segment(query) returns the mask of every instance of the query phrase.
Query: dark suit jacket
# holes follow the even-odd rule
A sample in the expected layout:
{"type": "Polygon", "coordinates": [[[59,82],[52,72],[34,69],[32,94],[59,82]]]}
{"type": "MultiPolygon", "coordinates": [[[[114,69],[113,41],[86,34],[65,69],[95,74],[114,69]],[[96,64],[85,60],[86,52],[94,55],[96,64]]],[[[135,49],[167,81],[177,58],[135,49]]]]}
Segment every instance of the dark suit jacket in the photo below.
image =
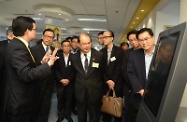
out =
{"type": "Polygon", "coordinates": [[[58,54],[59,58],[56,62],[55,64],[55,68],[56,84],[57,88],[63,88],[63,86],[61,82],[59,81],[63,79],[68,79],[70,82],[68,85],[72,84],[74,80],[74,73],[73,69],[74,71],[72,64],[71,58],[73,54],[70,53],[68,59],[67,67],[66,65],[65,67],[65,62],[63,52],[59,52],[58,54]]]}
{"type": "Polygon", "coordinates": [[[3,83],[4,77],[3,75],[6,73],[4,73],[5,71],[5,66],[4,68],[5,62],[5,57],[6,49],[8,44],[8,40],[3,40],[5,41],[0,41],[0,60],[1,58],[0,63],[0,89],[2,84],[1,85],[2,81],[3,83]]]}
{"type": "MultiPolygon", "coordinates": [[[[112,62],[111,59],[108,65],[107,62],[108,62],[107,59],[108,59],[107,56],[107,47],[105,47],[100,51],[103,52],[103,59],[104,57],[103,61],[105,62],[104,71],[105,75],[104,73],[104,82],[105,82],[109,80],[113,80],[115,83],[115,87],[116,95],[118,96],[122,96],[123,81],[122,76],[121,69],[124,53],[124,52],[121,48],[114,45],[113,46],[111,54],[111,58],[109,58],[114,60],[112,62]]],[[[108,86],[106,83],[105,88],[105,92],[108,91],[108,86]]]]}
{"type": "Polygon", "coordinates": [[[80,51],[73,55],[72,56],[72,63],[74,67],[75,71],[75,97],[77,101],[77,102],[82,103],[84,99],[85,95],[86,90],[87,91],[89,96],[86,97],[90,98],[90,100],[92,103],[101,102],[101,100],[103,93],[103,83],[102,78],[103,74],[102,69],[102,53],[95,50],[96,49],[91,49],[91,56],[89,65],[87,74],[86,74],[82,65],[81,59],[80,56],[80,51]],[[94,64],[98,64],[98,67],[94,65],[94,64]]]}
{"type": "Polygon", "coordinates": [[[7,48],[6,53],[6,61],[7,77],[7,81],[6,96],[7,110],[8,112],[16,115],[19,114],[28,113],[32,114],[34,112],[36,97],[38,93],[36,92],[37,90],[37,83],[39,78],[45,77],[50,74],[51,74],[51,70],[47,63],[42,65],[36,66],[35,62],[33,61],[29,52],[25,45],[19,40],[15,37],[10,43],[7,48]]]}
{"type": "Polygon", "coordinates": [[[122,74],[124,82],[124,95],[128,95],[129,94],[129,90],[131,90],[131,86],[127,75],[127,66],[129,58],[129,55],[132,50],[133,52],[133,48],[130,49],[124,52],[124,54],[122,64],[121,71],[122,69],[122,74]]]}
{"type": "Polygon", "coordinates": [[[146,74],[145,63],[145,59],[144,50],[142,49],[138,49],[140,50],[135,50],[130,52],[129,60],[127,66],[127,70],[128,76],[132,89],[132,95],[134,96],[131,96],[133,103],[135,108],[138,108],[141,100],[141,98],[140,94],[136,93],[140,90],[145,88],[146,80],[146,74]]]}
{"type": "MultiPolygon", "coordinates": [[[[41,90],[45,89],[48,88],[46,89],[51,89],[51,90],[53,89],[54,81],[55,81],[54,76],[54,68],[52,67],[53,74],[47,76],[47,77],[40,79],[40,82],[39,82],[41,90]]],[[[39,44],[31,48],[31,51],[34,57],[36,62],[39,63],[42,59],[46,53],[46,52],[42,44],[43,43],[39,43],[39,44]]],[[[53,52],[54,48],[52,47],[50,47],[53,52]]]]}

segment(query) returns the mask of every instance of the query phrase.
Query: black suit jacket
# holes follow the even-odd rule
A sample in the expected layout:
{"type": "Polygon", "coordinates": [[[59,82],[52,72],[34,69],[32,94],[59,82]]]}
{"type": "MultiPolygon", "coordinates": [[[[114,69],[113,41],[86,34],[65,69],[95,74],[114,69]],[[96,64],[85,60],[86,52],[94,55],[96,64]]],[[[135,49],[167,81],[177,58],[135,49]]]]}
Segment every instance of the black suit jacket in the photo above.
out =
{"type": "Polygon", "coordinates": [[[4,68],[5,64],[5,57],[6,49],[8,44],[8,40],[3,40],[5,41],[0,41],[0,60],[1,58],[0,63],[0,89],[2,84],[2,83],[4,79],[4,76],[5,72],[4,74],[5,70],[5,66],[4,68]]]}
{"type": "Polygon", "coordinates": [[[121,71],[122,69],[122,74],[124,82],[124,95],[128,95],[130,90],[131,90],[131,86],[127,75],[127,66],[129,58],[129,55],[132,50],[133,52],[133,48],[130,49],[126,51],[124,51],[123,62],[122,60],[123,63],[122,64],[121,71]]]}
{"type": "MultiPolygon", "coordinates": [[[[108,81],[109,80],[113,80],[115,83],[115,87],[116,95],[118,96],[122,96],[123,81],[121,69],[124,53],[124,52],[121,48],[114,45],[113,46],[111,54],[110,59],[113,59],[113,61],[110,60],[109,64],[107,64],[108,60],[107,55],[107,47],[105,47],[100,51],[103,52],[103,59],[104,57],[103,61],[105,62],[104,65],[105,63],[104,70],[104,82],[108,81]]],[[[108,91],[108,86],[106,83],[105,88],[105,92],[108,91]]]]}
{"type": "Polygon", "coordinates": [[[91,49],[91,56],[89,65],[87,75],[85,72],[81,61],[80,54],[81,54],[80,51],[73,55],[72,58],[72,63],[74,67],[75,71],[75,97],[77,101],[77,102],[82,103],[86,94],[84,93],[87,91],[89,96],[86,97],[90,98],[90,100],[92,103],[101,102],[101,100],[103,93],[103,82],[102,78],[103,74],[102,67],[103,66],[102,61],[102,53],[95,50],[96,49],[91,49]],[[98,66],[98,67],[96,66],[97,64],[98,66]]]}
{"type": "Polygon", "coordinates": [[[132,90],[132,94],[131,98],[133,102],[135,108],[138,108],[141,100],[141,97],[139,93],[136,93],[140,90],[145,88],[146,82],[146,76],[145,59],[144,50],[142,49],[138,49],[140,50],[135,50],[130,52],[129,59],[127,66],[127,72],[130,84],[131,84],[132,90]]]}
{"type": "Polygon", "coordinates": [[[35,106],[35,104],[37,96],[37,83],[39,78],[45,77],[50,74],[51,74],[51,70],[47,63],[42,65],[36,66],[35,62],[33,61],[29,52],[25,45],[18,39],[14,38],[10,43],[7,48],[6,53],[6,63],[7,75],[6,100],[7,106],[6,104],[7,110],[8,112],[17,115],[17,114],[21,114],[28,113],[33,114],[35,106]]]}
{"type": "MultiPolygon", "coordinates": [[[[41,90],[45,89],[48,88],[46,89],[51,89],[51,90],[53,89],[54,81],[55,81],[54,74],[54,68],[52,65],[52,72],[53,70],[52,74],[47,76],[47,77],[40,79],[40,82],[39,82],[41,90]]],[[[32,53],[34,57],[36,62],[39,64],[42,59],[46,53],[46,52],[42,44],[43,43],[39,43],[38,45],[32,47],[31,50],[32,53]]],[[[55,47],[50,47],[53,52],[54,48],[55,47]]]]}
{"type": "Polygon", "coordinates": [[[56,84],[57,88],[62,88],[64,87],[60,81],[63,79],[68,79],[70,82],[68,85],[72,84],[74,80],[74,73],[73,69],[74,71],[72,64],[71,58],[73,54],[70,53],[68,58],[68,62],[66,67],[65,64],[65,62],[63,52],[58,52],[59,59],[58,59],[55,64],[55,68],[56,84]]]}

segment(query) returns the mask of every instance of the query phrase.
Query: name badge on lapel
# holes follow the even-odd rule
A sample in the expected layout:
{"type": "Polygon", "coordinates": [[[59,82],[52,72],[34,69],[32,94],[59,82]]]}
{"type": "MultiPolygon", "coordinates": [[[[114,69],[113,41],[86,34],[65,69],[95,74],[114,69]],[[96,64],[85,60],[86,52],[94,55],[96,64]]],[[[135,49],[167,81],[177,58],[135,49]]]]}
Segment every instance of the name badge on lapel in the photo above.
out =
{"type": "Polygon", "coordinates": [[[93,68],[99,68],[99,63],[97,63],[93,62],[92,65],[93,68]]]}
{"type": "Polygon", "coordinates": [[[111,63],[112,62],[116,60],[115,56],[111,58],[110,59],[111,63]]]}
{"type": "Polygon", "coordinates": [[[71,66],[71,61],[69,61],[69,66],[71,66]]]}

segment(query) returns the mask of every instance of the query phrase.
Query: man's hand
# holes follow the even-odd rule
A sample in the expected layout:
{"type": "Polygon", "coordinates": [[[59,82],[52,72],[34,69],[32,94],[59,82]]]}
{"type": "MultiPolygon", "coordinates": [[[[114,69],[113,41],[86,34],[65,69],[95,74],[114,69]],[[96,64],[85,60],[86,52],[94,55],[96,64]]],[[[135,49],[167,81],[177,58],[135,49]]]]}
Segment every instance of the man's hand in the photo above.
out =
{"type": "Polygon", "coordinates": [[[69,80],[67,79],[63,79],[60,81],[63,85],[64,86],[65,86],[69,84],[69,80]]]}
{"type": "Polygon", "coordinates": [[[114,89],[115,84],[112,80],[108,80],[107,83],[109,87],[109,89],[114,89]]]}
{"type": "Polygon", "coordinates": [[[56,49],[53,51],[52,55],[49,56],[49,61],[47,62],[49,66],[52,66],[57,59],[58,59],[60,58],[56,56],[56,54],[58,50],[58,48],[54,48],[56,49]]]}
{"type": "Polygon", "coordinates": [[[138,92],[143,98],[144,90],[144,89],[142,89],[138,92]]]}
{"type": "Polygon", "coordinates": [[[48,62],[50,57],[52,53],[53,52],[49,49],[44,56],[41,61],[41,64],[47,63],[48,62]]]}

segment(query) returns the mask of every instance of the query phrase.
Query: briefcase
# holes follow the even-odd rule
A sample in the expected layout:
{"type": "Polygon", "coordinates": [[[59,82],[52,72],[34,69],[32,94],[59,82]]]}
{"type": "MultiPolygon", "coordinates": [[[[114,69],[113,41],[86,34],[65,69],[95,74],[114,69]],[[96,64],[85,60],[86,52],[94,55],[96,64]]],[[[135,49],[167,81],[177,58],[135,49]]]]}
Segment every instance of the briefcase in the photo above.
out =
{"type": "Polygon", "coordinates": [[[116,117],[121,117],[122,115],[122,101],[123,101],[121,97],[116,97],[115,91],[112,89],[113,91],[113,96],[109,96],[110,90],[111,89],[109,89],[106,95],[103,96],[102,100],[102,104],[101,111],[108,114],[112,115],[116,117]]]}

